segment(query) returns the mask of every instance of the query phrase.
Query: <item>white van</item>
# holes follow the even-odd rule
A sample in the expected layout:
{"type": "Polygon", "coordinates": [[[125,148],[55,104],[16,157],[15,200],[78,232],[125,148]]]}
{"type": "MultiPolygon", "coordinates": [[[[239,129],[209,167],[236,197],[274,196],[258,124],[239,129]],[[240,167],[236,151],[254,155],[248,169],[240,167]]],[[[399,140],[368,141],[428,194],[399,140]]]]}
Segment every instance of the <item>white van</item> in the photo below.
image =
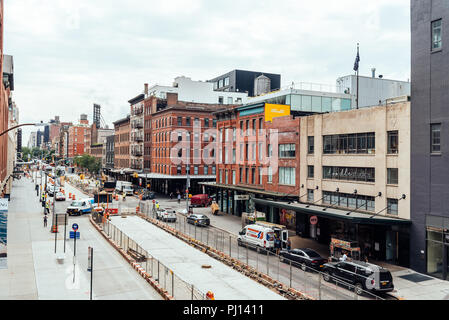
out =
{"type": "Polygon", "coordinates": [[[252,224],[254,225],[249,225],[245,226],[239,234],[237,241],[238,241],[239,246],[246,246],[264,248],[270,250],[274,250],[275,242],[274,243],[275,238],[275,234],[273,230],[264,226],[258,225],[252,224]]]}
{"type": "Polygon", "coordinates": [[[116,190],[120,192],[125,192],[126,195],[133,195],[132,183],[131,182],[123,181],[117,181],[116,184],[116,190]]]}

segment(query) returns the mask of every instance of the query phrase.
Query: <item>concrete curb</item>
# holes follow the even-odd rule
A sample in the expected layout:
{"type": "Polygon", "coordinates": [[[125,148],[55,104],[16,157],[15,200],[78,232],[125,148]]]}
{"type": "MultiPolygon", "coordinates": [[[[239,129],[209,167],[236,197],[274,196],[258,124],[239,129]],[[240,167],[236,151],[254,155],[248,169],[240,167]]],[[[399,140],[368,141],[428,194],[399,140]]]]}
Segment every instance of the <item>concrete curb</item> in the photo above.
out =
{"type": "Polygon", "coordinates": [[[316,300],[316,299],[292,288],[288,288],[283,284],[267,275],[256,270],[252,267],[236,259],[231,257],[225,253],[215,249],[167,225],[162,223],[158,220],[146,216],[142,214],[138,214],[139,217],[151,223],[196,248],[207,254],[213,258],[224,263],[239,272],[265,286],[274,292],[290,300],[316,300]]]}
{"type": "Polygon", "coordinates": [[[140,264],[136,263],[134,259],[130,256],[111,239],[104,231],[99,225],[97,225],[91,216],[89,219],[91,223],[97,230],[124,258],[155,290],[161,295],[164,300],[176,300],[170,295],[169,295],[167,291],[160,286],[158,282],[153,279],[145,270],[140,264]]]}

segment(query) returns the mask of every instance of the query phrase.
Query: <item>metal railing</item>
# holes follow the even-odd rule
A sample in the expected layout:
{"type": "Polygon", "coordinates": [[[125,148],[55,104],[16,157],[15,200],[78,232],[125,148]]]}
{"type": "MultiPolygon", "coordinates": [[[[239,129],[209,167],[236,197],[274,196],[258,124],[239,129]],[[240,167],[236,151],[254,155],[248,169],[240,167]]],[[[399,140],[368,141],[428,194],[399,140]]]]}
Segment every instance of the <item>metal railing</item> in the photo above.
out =
{"type": "MultiPolygon", "coordinates": [[[[187,222],[187,217],[179,214],[176,221],[170,223],[166,222],[169,226],[212,248],[222,252],[239,261],[247,265],[252,267],[260,273],[270,276],[273,280],[277,281],[314,299],[321,300],[385,300],[385,299],[368,291],[358,288],[354,285],[345,282],[333,276],[328,276],[324,273],[281,256],[271,251],[261,248],[252,247],[248,244],[240,243],[235,235],[214,228],[202,227],[187,222]],[[362,294],[358,296],[356,289],[361,290],[362,294]],[[328,281],[323,280],[325,276],[328,281]]],[[[140,213],[148,217],[157,219],[157,216],[153,209],[153,205],[151,201],[139,201],[140,213]]]]}
{"type": "MultiPolygon", "coordinates": [[[[141,247],[138,243],[128,236],[116,226],[106,219],[104,222],[96,222],[102,226],[104,231],[113,242],[120,248],[127,252],[135,255],[137,253],[143,259],[137,261],[147,274],[151,277],[169,294],[177,300],[206,300],[206,295],[193,285],[183,280],[178,276],[172,270],[150,254],[150,253],[141,247]]],[[[95,212],[93,215],[94,221],[97,221],[95,212]]]]}

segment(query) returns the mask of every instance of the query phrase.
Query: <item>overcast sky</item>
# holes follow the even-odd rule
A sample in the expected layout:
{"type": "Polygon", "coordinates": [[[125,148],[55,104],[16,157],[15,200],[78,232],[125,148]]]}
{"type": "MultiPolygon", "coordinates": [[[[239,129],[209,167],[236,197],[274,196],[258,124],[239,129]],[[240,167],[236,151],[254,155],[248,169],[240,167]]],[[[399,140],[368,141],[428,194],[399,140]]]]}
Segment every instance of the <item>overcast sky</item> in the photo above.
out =
{"type": "MultiPolygon", "coordinates": [[[[379,0],[371,1],[349,0],[234,0],[221,1],[203,0],[5,0],[4,43],[5,54],[13,55],[15,66],[15,87],[14,98],[20,110],[20,122],[45,122],[59,114],[61,121],[77,122],[81,113],[86,113],[92,122],[93,103],[100,103],[102,115],[109,126],[129,112],[128,100],[142,92],[144,83],[170,85],[175,77],[182,75],[205,81],[235,69],[259,71],[282,74],[282,87],[294,82],[310,82],[334,85],[337,77],[352,74],[358,41],[361,48],[361,74],[369,76],[373,67],[387,78],[407,81],[410,77],[410,0],[379,0]]],[[[28,141],[29,132],[36,129],[24,129],[24,146],[28,141]]]]}

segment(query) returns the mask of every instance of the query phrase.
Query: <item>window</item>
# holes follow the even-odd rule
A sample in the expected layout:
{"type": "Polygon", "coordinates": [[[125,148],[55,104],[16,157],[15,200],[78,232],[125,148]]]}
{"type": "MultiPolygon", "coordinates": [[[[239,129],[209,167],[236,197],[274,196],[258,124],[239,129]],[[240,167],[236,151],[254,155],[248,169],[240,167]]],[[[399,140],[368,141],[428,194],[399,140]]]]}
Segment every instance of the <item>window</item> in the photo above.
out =
{"type": "Polygon", "coordinates": [[[308,189],[307,194],[307,202],[314,202],[314,190],[310,189],[308,189]]]}
{"type": "Polygon", "coordinates": [[[208,170],[208,166],[206,164],[204,167],[204,175],[208,175],[209,174],[208,170]]]}
{"type": "Polygon", "coordinates": [[[441,49],[442,45],[442,21],[440,18],[439,20],[433,21],[432,24],[432,50],[436,50],[441,49]]]}
{"type": "Polygon", "coordinates": [[[209,119],[207,118],[204,119],[204,124],[205,128],[208,128],[209,126],[209,119]]]}
{"type": "Polygon", "coordinates": [[[243,181],[243,169],[241,168],[239,168],[239,182],[242,183],[243,181]]]}
{"type": "Polygon", "coordinates": [[[215,175],[216,175],[216,167],[214,166],[213,165],[211,171],[213,172],[210,174],[215,175]]]}
{"type": "Polygon", "coordinates": [[[198,175],[199,169],[199,167],[198,166],[194,166],[194,175],[198,175]]]}
{"type": "Polygon", "coordinates": [[[186,126],[190,126],[191,124],[191,119],[192,118],[188,117],[186,119],[186,126]]]}
{"type": "Polygon", "coordinates": [[[312,136],[310,137],[308,137],[308,154],[314,154],[314,137],[312,136]]]}
{"type": "Polygon", "coordinates": [[[255,137],[256,133],[256,125],[257,119],[253,119],[252,122],[252,135],[254,135],[255,137]]]}
{"type": "Polygon", "coordinates": [[[337,135],[327,136],[323,136],[323,150],[324,154],[371,154],[375,153],[375,133],[358,133],[360,134],[337,135]]]}
{"type": "Polygon", "coordinates": [[[282,158],[295,158],[296,154],[295,149],[295,144],[283,144],[279,145],[279,157],[282,158]]]}
{"type": "Polygon", "coordinates": [[[234,169],[232,172],[232,184],[235,185],[236,183],[236,172],[234,169]]]}
{"type": "Polygon", "coordinates": [[[288,185],[295,185],[295,168],[281,167],[279,169],[279,184],[288,185]]]}
{"type": "Polygon", "coordinates": [[[251,178],[251,182],[254,186],[256,182],[255,177],[256,179],[256,170],[257,169],[253,168],[251,170],[251,176],[252,174],[251,178]]]}
{"type": "Polygon", "coordinates": [[[194,121],[194,125],[195,127],[199,127],[200,125],[200,119],[199,118],[195,118],[194,121]]]}
{"type": "Polygon", "coordinates": [[[223,184],[223,170],[219,170],[219,180],[220,184],[223,184]]]}
{"type": "Polygon", "coordinates": [[[224,97],[222,96],[220,96],[218,100],[219,104],[223,104],[224,102],[224,97]]]}
{"type": "Polygon", "coordinates": [[[230,82],[230,78],[228,77],[227,76],[224,80],[224,86],[229,86],[230,82]]]}
{"type": "Polygon", "coordinates": [[[240,121],[240,136],[244,136],[244,128],[243,121],[240,121]]]}
{"type": "Polygon", "coordinates": [[[215,119],[213,119],[213,127],[216,128],[217,124],[217,120],[215,119]]]}
{"type": "Polygon", "coordinates": [[[441,131],[441,124],[432,124],[431,127],[431,152],[433,153],[437,153],[441,152],[441,141],[440,137],[441,131]]]}
{"type": "Polygon", "coordinates": [[[182,133],[178,133],[178,142],[182,141],[182,133]]]}
{"type": "Polygon", "coordinates": [[[218,83],[218,88],[222,88],[223,86],[223,79],[220,79],[218,83]]]}
{"type": "Polygon", "coordinates": [[[268,144],[267,151],[267,157],[270,157],[268,158],[272,157],[272,152],[273,154],[272,149],[272,145],[270,144],[268,144]]]}
{"type": "Polygon", "coordinates": [[[263,135],[263,118],[260,118],[259,121],[259,135],[263,135]]]}
{"type": "Polygon", "coordinates": [[[268,176],[267,174],[268,178],[268,183],[272,183],[273,182],[273,178],[272,167],[268,167],[268,176]]]}
{"type": "Polygon", "coordinates": [[[388,168],[387,171],[387,184],[391,184],[396,185],[398,184],[398,169],[396,168],[388,168]]]}
{"type": "Polygon", "coordinates": [[[388,154],[398,154],[398,131],[389,131],[388,134],[388,154]]]}
{"type": "Polygon", "coordinates": [[[263,183],[263,178],[262,171],[263,169],[259,167],[258,171],[259,177],[259,185],[262,185],[263,183]]]}
{"type": "Polygon", "coordinates": [[[228,102],[226,103],[230,105],[233,104],[233,98],[232,97],[228,97],[228,102]]]}
{"type": "Polygon", "coordinates": [[[396,199],[387,199],[387,204],[388,208],[387,210],[387,214],[394,215],[398,215],[398,200],[396,199]]]}
{"type": "Polygon", "coordinates": [[[247,185],[249,182],[249,169],[247,168],[245,168],[245,181],[247,185]]]}
{"type": "Polygon", "coordinates": [[[308,178],[314,178],[314,166],[308,166],[308,178]]]}

